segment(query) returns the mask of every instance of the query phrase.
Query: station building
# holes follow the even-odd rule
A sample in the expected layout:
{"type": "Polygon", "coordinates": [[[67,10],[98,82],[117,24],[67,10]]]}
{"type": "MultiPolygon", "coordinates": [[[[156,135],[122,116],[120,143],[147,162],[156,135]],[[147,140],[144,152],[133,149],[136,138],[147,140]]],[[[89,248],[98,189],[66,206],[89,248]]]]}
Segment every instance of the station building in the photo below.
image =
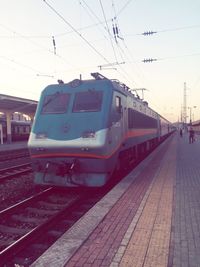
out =
{"type": "Polygon", "coordinates": [[[2,144],[4,139],[2,135],[6,134],[6,142],[11,144],[12,140],[11,121],[14,120],[18,120],[22,121],[27,119],[30,118],[30,120],[33,120],[37,106],[37,101],[8,95],[2,94],[0,94],[0,118],[5,118],[6,122],[6,133],[3,133],[4,129],[0,119],[0,144],[2,144]]]}

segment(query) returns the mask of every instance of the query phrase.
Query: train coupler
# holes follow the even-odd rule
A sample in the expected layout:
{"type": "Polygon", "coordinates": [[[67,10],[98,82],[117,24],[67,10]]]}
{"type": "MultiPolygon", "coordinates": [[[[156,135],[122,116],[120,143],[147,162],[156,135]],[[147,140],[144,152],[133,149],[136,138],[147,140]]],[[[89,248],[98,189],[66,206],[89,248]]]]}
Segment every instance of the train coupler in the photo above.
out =
{"type": "Polygon", "coordinates": [[[80,164],[78,160],[76,159],[75,159],[70,163],[66,162],[62,162],[62,164],[59,164],[58,168],[57,169],[56,175],[59,175],[64,177],[66,174],[70,176],[74,173],[78,171],[79,169],[80,164]]]}

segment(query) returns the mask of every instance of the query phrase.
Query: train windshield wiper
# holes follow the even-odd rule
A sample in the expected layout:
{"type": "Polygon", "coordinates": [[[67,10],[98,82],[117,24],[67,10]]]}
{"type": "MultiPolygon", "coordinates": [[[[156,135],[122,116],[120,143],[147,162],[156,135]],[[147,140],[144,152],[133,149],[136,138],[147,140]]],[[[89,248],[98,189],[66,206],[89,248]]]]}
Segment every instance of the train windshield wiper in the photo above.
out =
{"type": "Polygon", "coordinates": [[[49,95],[50,98],[45,102],[47,103],[44,103],[42,108],[44,109],[44,108],[54,100],[60,95],[60,92],[58,91],[52,95],[49,95]]]}

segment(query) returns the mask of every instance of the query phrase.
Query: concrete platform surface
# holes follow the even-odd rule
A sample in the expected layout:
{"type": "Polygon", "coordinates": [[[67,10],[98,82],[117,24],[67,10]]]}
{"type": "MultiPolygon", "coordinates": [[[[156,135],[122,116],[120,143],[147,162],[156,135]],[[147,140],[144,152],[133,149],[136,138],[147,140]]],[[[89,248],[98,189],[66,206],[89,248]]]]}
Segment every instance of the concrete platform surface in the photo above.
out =
{"type": "Polygon", "coordinates": [[[22,141],[18,142],[14,142],[9,144],[8,143],[2,144],[0,144],[0,152],[16,150],[20,149],[24,149],[27,148],[27,141],[22,141]]]}

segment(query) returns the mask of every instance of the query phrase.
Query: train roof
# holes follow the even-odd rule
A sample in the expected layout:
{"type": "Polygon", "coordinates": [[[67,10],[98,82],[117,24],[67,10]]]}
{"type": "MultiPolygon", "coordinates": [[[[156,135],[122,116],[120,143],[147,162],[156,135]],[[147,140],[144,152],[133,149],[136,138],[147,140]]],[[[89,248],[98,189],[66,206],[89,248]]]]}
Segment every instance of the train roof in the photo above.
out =
{"type": "MultiPolygon", "coordinates": [[[[147,102],[142,99],[137,95],[136,95],[132,92],[137,92],[136,90],[132,89],[123,83],[116,79],[110,79],[97,72],[93,73],[91,73],[91,76],[95,79],[90,79],[82,80],[80,76],[80,79],[75,79],[67,83],[65,83],[61,80],[58,80],[58,84],[62,86],[63,85],[67,85],[73,88],[77,87],[83,83],[94,83],[95,81],[104,82],[109,82],[113,85],[114,89],[127,96],[127,95],[134,99],[134,101],[135,101],[144,107],[147,108],[157,116],[158,116],[170,124],[172,123],[169,121],[154,110],[150,107],[149,108],[148,102],[147,102]]],[[[52,85],[48,85],[44,90],[48,88],[49,86],[53,86],[52,85]]]]}
{"type": "Polygon", "coordinates": [[[200,125],[200,120],[198,120],[193,122],[192,121],[192,126],[200,125]]]}

